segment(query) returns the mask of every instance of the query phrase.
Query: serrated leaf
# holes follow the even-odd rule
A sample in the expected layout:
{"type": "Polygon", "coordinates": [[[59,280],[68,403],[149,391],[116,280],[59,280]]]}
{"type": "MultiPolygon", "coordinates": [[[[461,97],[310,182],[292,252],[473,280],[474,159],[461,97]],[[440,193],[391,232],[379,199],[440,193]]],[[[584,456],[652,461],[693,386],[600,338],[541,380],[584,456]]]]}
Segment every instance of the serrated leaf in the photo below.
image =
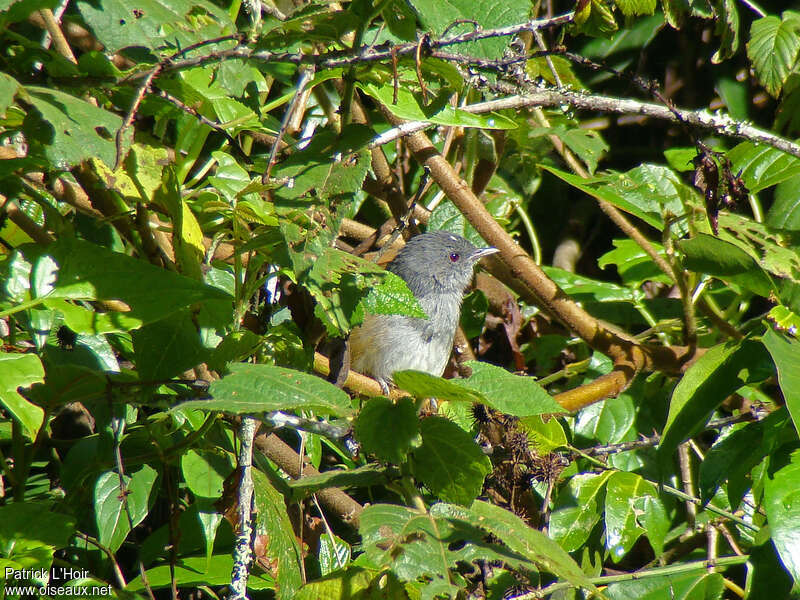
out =
{"type": "MultiPolygon", "coordinates": [[[[154,321],[165,317],[195,303],[214,300],[231,301],[231,297],[220,290],[123,254],[110,251],[97,244],[67,238],[50,245],[46,251],[60,266],[54,288],[47,298],[78,300],[120,300],[130,307],[130,311],[124,313],[126,319],[137,319],[140,324],[154,321]]],[[[35,252],[32,248],[30,254],[35,252]]]]}
{"type": "Polygon", "coordinates": [[[479,393],[485,399],[484,403],[504,413],[519,417],[524,417],[541,414],[563,413],[564,409],[531,377],[514,375],[504,369],[490,364],[473,361],[469,361],[464,364],[471,369],[472,373],[467,379],[451,381],[455,384],[479,393]]]}
{"type": "Polygon", "coordinates": [[[181,404],[175,408],[192,408],[206,410],[217,410],[237,414],[253,414],[277,410],[294,410],[305,409],[338,416],[348,415],[351,411],[349,396],[342,390],[321,378],[304,372],[272,365],[239,363],[230,365],[230,374],[212,383],[208,391],[214,399],[189,401],[181,404]]]}
{"type": "Polygon", "coordinates": [[[366,402],[354,424],[354,432],[364,452],[375,455],[381,460],[396,464],[403,463],[412,449],[418,447],[422,443],[419,420],[414,403],[408,398],[403,398],[394,403],[386,398],[378,397],[366,402]]]}
{"type": "Polygon", "coordinates": [[[739,173],[750,193],[754,193],[780,183],[800,174],[800,158],[791,155],[774,148],[755,144],[751,142],[742,142],[727,152],[727,157],[731,161],[733,173],[739,173]]]}
{"type": "Polygon", "coordinates": [[[783,181],[776,186],[775,193],[775,199],[773,204],[768,211],[765,223],[770,228],[775,229],[793,231],[800,231],[800,192],[800,173],[788,179],[783,181]]]}
{"type": "Polygon", "coordinates": [[[468,512],[474,516],[476,525],[494,534],[512,550],[519,553],[538,565],[578,587],[590,590],[595,590],[594,586],[577,564],[558,544],[541,532],[526,525],[519,517],[508,511],[483,501],[478,500],[472,504],[468,512]]]}
{"type": "Polygon", "coordinates": [[[695,192],[683,183],[679,177],[668,168],[658,165],[644,164],[625,173],[615,173],[605,174],[588,179],[559,170],[547,165],[539,165],[544,169],[573,186],[598,199],[607,201],[624,211],[634,215],[660,231],[665,225],[665,216],[677,216],[684,213],[684,202],[695,197],[695,192]]]}
{"type": "Polygon", "coordinates": [[[711,59],[713,64],[718,64],[731,57],[737,52],[739,45],[739,16],[737,6],[735,0],[712,0],[716,19],[715,34],[720,35],[720,47],[714,54],[711,59]]]}
{"type": "Polygon", "coordinates": [[[312,190],[317,198],[324,200],[341,195],[351,195],[360,189],[370,165],[369,153],[364,149],[374,135],[372,129],[362,125],[350,124],[339,136],[329,130],[318,131],[308,146],[297,152],[292,153],[287,159],[276,165],[272,175],[276,178],[286,178],[289,182],[277,190],[280,197],[289,200],[305,197],[312,190]]]}
{"type": "MultiPolygon", "coordinates": [[[[410,3],[424,27],[438,37],[447,29],[450,36],[473,31],[472,22],[476,22],[481,29],[490,29],[507,26],[523,22],[528,18],[528,6],[514,0],[449,0],[442,2],[435,0],[414,0],[410,3]]],[[[459,51],[471,56],[493,59],[501,58],[508,41],[500,39],[485,39],[459,46],[459,51]]]]}
{"type": "Polygon", "coordinates": [[[280,600],[293,600],[303,581],[301,565],[303,559],[300,547],[287,512],[285,499],[275,488],[266,475],[258,469],[252,469],[254,492],[254,505],[256,516],[256,538],[265,544],[264,553],[266,558],[275,563],[276,597],[280,600]]]}
{"type": "MultiPolygon", "coordinates": [[[[671,278],[663,272],[635,241],[628,239],[615,239],[611,241],[615,248],[600,256],[597,261],[599,267],[603,269],[611,265],[615,266],[618,274],[624,283],[630,287],[637,288],[646,281],[656,281],[666,284],[671,283],[671,278]]],[[[666,253],[660,244],[651,241],[652,246],[661,256],[666,257],[666,253]]]]}
{"type": "Polygon", "coordinates": [[[596,131],[577,128],[569,129],[564,126],[547,128],[536,128],[531,131],[530,136],[551,135],[555,135],[563,142],[585,163],[590,174],[594,174],[601,155],[609,149],[608,145],[596,131]]]}
{"type": "Polygon", "coordinates": [[[427,315],[403,279],[388,271],[381,275],[381,283],[371,286],[366,296],[360,302],[365,311],[374,314],[396,314],[419,318],[427,319],[427,315]]]}
{"type": "Polygon", "coordinates": [[[750,31],[750,40],[747,44],[747,55],[752,63],[759,81],[771,96],[777,98],[788,76],[795,64],[800,46],[800,13],[792,11],[785,11],[780,19],[772,14],[753,21],[750,31]]]}
{"type": "Polygon", "coordinates": [[[644,15],[651,15],[654,13],[656,6],[656,0],[614,0],[615,5],[619,8],[620,12],[626,17],[644,15]]]}
{"type": "MultiPolygon", "coordinates": [[[[203,556],[191,556],[181,557],[175,565],[167,564],[152,566],[146,569],[147,585],[143,582],[141,575],[129,582],[124,590],[132,592],[143,592],[148,589],[159,589],[168,588],[175,584],[180,587],[197,588],[204,586],[225,586],[230,583],[231,574],[233,567],[233,557],[231,551],[223,554],[213,555],[210,560],[203,556]]],[[[271,590],[275,588],[275,581],[267,574],[258,570],[254,570],[249,575],[247,583],[248,590],[271,590]]]]}
{"type": "Polygon", "coordinates": [[[485,129],[511,129],[516,128],[516,124],[509,118],[498,114],[474,114],[456,108],[445,102],[432,103],[426,106],[422,106],[422,97],[404,86],[398,88],[397,93],[398,102],[394,103],[394,87],[392,83],[377,85],[369,83],[358,83],[358,87],[366,94],[378,100],[394,115],[399,118],[412,121],[423,121],[445,126],[470,127],[485,129]]]}
{"type": "Polygon", "coordinates": [[[423,444],[412,452],[412,470],[415,476],[422,481],[431,492],[446,501],[464,505],[470,504],[481,491],[484,479],[492,470],[491,462],[468,433],[447,419],[434,416],[422,420],[420,424],[423,444]]]}
{"type": "Polygon", "coordinates": [[[453,380],[447,380],[421,371],[408,370],[395,372],[393,379],[395,384],[401,389],[420,399],[429,398],[436,398],[449,401],[480,402],[486,402],[484,396],[480,393],[460,385],[453,380]]]}

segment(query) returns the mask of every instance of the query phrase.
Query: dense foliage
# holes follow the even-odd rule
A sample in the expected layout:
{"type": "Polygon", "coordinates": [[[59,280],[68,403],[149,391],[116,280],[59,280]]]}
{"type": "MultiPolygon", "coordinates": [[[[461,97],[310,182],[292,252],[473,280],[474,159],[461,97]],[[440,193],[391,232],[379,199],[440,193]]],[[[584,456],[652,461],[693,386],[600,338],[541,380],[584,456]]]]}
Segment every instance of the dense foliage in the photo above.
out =
{"type": "Polygon", "coordinates": [[[732,0],[589,0],[570,2],[370,0],[343,2],[188,0],[0,0],[0,580],[0,598],[26,597],[17,585],[49,586],[42,596],[109,594],[121,598],[213,597],[290,598],[786,598],[800,583],[800,252],[800,145],[800,12],[732,0]],[[420,307],[402,280],[380,268],[406,237],[440,228],[498,248],[466,298],[454,358],[444,379],[410,371],[398,373],[389,399],[374,381],[347,371],[346,335],[369,313],[420,315],[420,307]]]}

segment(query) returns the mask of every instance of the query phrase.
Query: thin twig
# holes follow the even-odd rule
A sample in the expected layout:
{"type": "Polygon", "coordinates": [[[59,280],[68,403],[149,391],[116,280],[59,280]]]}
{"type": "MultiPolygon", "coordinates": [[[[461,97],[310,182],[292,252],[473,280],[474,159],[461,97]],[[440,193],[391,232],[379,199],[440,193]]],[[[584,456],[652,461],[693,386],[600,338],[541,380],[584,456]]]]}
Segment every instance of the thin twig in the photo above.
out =
{"type": "Polygon", "coordinates": [[[124,133],[134,120],[136,112],[153,81],[161,71],[163,65],[158,65],[148,73],[144,80],[139,86],[129,109],[120,127],[117,131],[115,137],[116,157],[113,169],[115,171],[119,169],[127,153],[123,151],[124,133]]]}
{"type": "MultiPolygon", "coordinates": [[[[410,56],[416,54],[418,42],[400,44],[385,43],[368,49],[358,48],[358,53],[354,54],[352,50],[341,50],[323,54],[281,53],[238,48],[210,53],[206,55],[180,61],[173,60],[168,64],[162,65],[162,72],[180,70],[212,62],[219,62],[233,58],[237,58],[271,63],[278,62],[315,65],[319,71],[361,64],[390,60],[393,52],[400,56],[410,56]]],[[[533,20],[501,28],[471,32],[437,40],[430,40],[429,45],[431,50],[491,38],[516,35],[521,32],[560,26],[573,21],[574,13],[570,12],[548,19],[533,20]]],[[[127,81],[136,80],[146,77],[150,71],[143,71],[127,77],[127,81]]]]}
{"type": "Polygon", "coordinates": [[[286,110],[276,139],[270,151],[267,167],[262,177],[262,182],[265,183],[269,181],[271,171],[275,164],[278,150],[282,139],[285,134],[293,114],[300,104],[300,100],[303,96],[303,91],[314,75],[314,68],[309,69],[301,69],[300,72],[294,96],[289,106],[286,110]]]}

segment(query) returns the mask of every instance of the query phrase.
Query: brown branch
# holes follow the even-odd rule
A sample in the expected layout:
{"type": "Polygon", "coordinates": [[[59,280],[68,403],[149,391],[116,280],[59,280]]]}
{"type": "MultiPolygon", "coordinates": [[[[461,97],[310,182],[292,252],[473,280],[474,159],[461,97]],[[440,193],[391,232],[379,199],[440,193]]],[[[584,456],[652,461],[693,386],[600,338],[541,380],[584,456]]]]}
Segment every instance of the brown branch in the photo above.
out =
{"type": "Polygon", "coordinates": [[[38,11],[41,18],[44,23],[45,27],[51,38],[57,51],[65,58],[74,64],[78,63],[67,40],[62,31],[57,19],[51,9],[46,8],[38,11]]]}
{"type": "Polygon", "coordinates": [[[0,210],[4,211],[8,218],[32,239],[36,242],[42,245],[47,245],[53,242],[55,238],[43,228],[37,224],[17,206],[15,202],[0,194],[0,210]]]}
{"type": "MultiPolygon", "coordinates": [[[[423,133],[410,134],[406,143],[419,163],[428,167],[439,186],[486,241],[500,250],[500,259],[491,256],[487,261],[492,273],[528,300],[536,303],[557,318],[594,348],[612,358],[616,370],[581,389],[565,392],[563,399],[571,409],[619,393],[629,385],[636,373],[643,368],[655,368],[672,372],[679,371],[687,353],[684,347],[663,348],[643,346],[632,339],[624,337],[604,326],[580,307],[555,284],[516,243],[513,239],[495,220],[423,133]]],[[[385,117],[394,125],[401,123],[386,107],[381,107],[385,117]]]]}
{"type": "MultiPolygon", "coordinates": [[[[301,472],[306,476],[319,475],[319,471],[309,464],[303,464],[300,455],[273,433],[269,434],[262,434],[256,436],[254,444],[257,449],[274,462],[294,479],[299,479],[301,472]]],[[[316,491],[316,495],[320,502],[333,512],[341,519],[354,527],[358,527],[360,515],[364,507],[343,491],[337,488],[328,488],[316,491]]]]}

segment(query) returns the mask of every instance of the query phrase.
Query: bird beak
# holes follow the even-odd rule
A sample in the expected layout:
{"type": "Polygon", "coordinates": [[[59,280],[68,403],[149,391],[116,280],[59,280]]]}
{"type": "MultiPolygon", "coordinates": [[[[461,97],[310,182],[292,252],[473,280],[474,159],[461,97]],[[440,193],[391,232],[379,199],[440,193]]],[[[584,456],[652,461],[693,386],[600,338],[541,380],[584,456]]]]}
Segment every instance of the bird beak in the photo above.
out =
{"type": "Polygon", "coordinates": [[[499,252],[498,248],[490,247],[486,247],[484,248],[480,248],[475,251],[471,256],[472,261],[477,261],[481,258],[485,256],[493,254],[499,252]]]}

